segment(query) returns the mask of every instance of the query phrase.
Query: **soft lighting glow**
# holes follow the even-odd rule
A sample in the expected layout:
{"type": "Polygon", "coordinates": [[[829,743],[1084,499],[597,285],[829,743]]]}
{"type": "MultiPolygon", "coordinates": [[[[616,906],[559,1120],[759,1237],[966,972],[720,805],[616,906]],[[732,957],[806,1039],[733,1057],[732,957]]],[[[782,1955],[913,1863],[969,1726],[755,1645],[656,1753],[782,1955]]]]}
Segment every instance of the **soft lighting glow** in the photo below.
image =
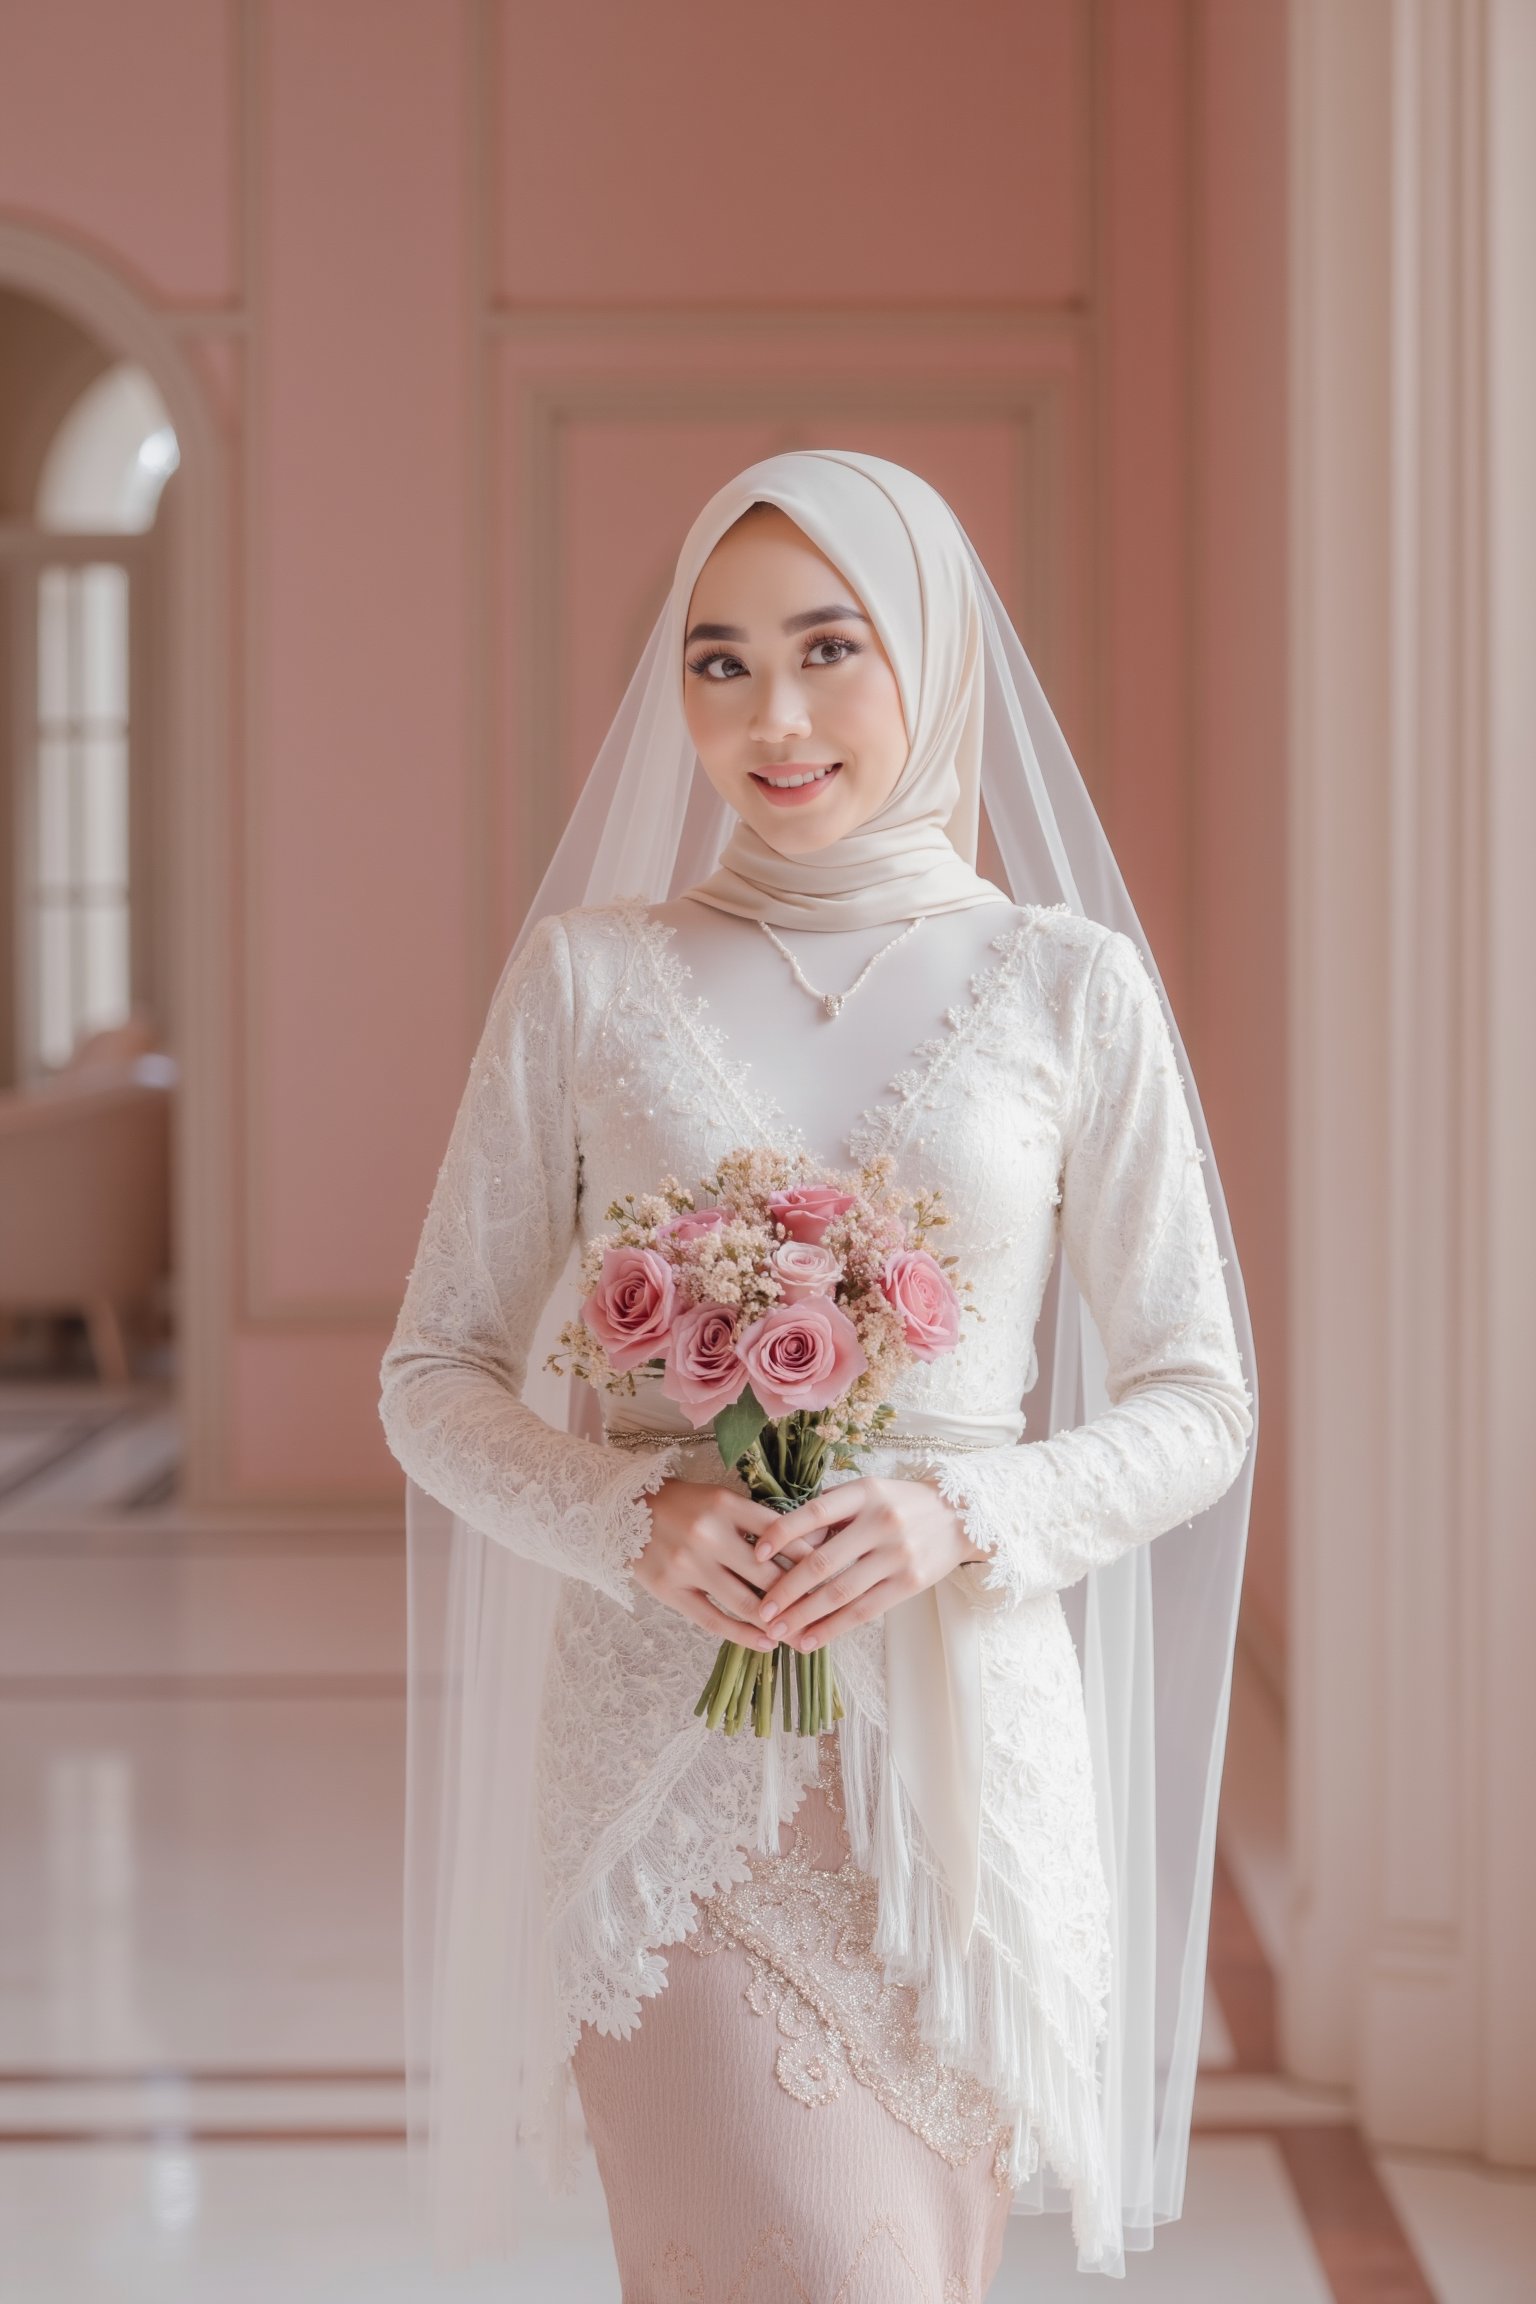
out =
{"type": "Polygon", "coordinates": [[[184,2233],[196,2223],[200,2205],[201,2185],[200,2172],[190,2152],[182,2146],[161,2144],[154,2151],[147,2169],[149,2210],[156,2228],[163,2233],[184,2233]]]}
{"type": "Polygon", "coordinates": [[[35,500],[37,525],[51,532],[140,533],[153,525],[162,488],[179,461],[179,448],[163,397],[148,372],[122,361],[103,371],[87,386],[61,421],[42,464],[35,500]]]}
{"type": "Polygon", "coordinates": [[[179,446],[174,432],[169,425],[164,425],[149,435],[142,443],[138,451],[138,462],[146,471],[162,481],[179,466],[179,446]]]}

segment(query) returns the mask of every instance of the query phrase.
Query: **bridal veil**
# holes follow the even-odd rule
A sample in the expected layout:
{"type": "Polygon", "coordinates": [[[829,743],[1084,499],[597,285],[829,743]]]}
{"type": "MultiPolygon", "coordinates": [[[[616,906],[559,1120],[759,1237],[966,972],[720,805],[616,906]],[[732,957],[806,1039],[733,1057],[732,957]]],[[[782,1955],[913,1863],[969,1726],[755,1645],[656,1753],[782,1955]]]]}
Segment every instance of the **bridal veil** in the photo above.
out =
{"type": "MultiPolygon", "coordinates": [[[[1216,1821],[1257,1433],[1257,1386],[1249,1315],[1223,1190],[1177,1024],[1106,835],[1035,673],[973,545],[929,485],[901,466],[850,451],[807,451],[774,456],[740,473],[711,499],[689,533],[674,583],[506,964],[543,915],[625,896],[660,902],[716,871],[735,820],[698,769],[681,710],[681,623],[698,569],[714,542],[753,501],[778,503],[840,567],[837,510],[851,482],[882,492],[914,529],[939,517],[952,526],[948,561],[975,589],[984,657],[980,729],[967,731],[966,789],[946,828],[965,865],[975,864],[979,809],[985,812],[1013,901],[1067,906],[1135,940],[1164,1007],[1198,1146],[1255,1427],[1235,1483],[1206,1511],[1090,1573],[1061,1595],[1082,1668],[1102,1853],[1110,1890],[1114,1959],[1101,2099],[1108,2163],[1118,2177],[1124,2249],[1150,2248],[1155,2226],[1181,2214],[1202,2016],[1216,1821]]],[[[528,2145],[523,2079],[535,2009],[541,1902],[532,1766],[544,1663],[560,1576],[482,1535],[410,1481],[406,1864],[407,2119],[413,2199],[448,2262],[515,2250],[512,2176],[528,2145]]],[[[1030,1434],[1049,1438],[1106,1408],[1103,1350],[1074,1276],[1060,1251],[1036,1332],[1038,1380],[1023,1404],[1030,1434]]],[[[592,1432],[592,1395],[543,1371],[544,1357],[575,1301],[568,1269],[530,1354],[526,1399],[555,1425],[592,1432]]],[[[1068,2209],[1070,2198],[1044,2171],[1014,2195],[1015,2213],[1068,2209]]],[[[1124,2257],[1081,2268],[1122,2274],[1124,2257]]]]}

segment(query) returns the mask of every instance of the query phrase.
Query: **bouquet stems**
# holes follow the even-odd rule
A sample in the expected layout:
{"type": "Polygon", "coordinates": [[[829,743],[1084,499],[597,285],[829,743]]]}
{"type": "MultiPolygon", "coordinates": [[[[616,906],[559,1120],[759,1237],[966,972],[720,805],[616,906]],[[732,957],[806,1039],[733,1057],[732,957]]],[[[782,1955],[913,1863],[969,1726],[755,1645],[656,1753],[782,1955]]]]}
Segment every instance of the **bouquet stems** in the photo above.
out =
{"type": "MultiPolygon", "coordinates": [[[[772,1734],[775,1697],[781,1695],[783,1731],[817,1736],[845,1716],[827,1647],[802,1652],[781,1641],[771,1653],[728,1641],[721,1643],[709,1679],[695,1707],[695,1715],[706,1715],[708,1726],[734,1736],[749,1716],[756,1736],[772,1734]]],[[[765,1425],[738,1462],[751,1497],[784,1514],[820,1491],[828,1444],[812,1416],[801,1413],[765,1425]]]]}

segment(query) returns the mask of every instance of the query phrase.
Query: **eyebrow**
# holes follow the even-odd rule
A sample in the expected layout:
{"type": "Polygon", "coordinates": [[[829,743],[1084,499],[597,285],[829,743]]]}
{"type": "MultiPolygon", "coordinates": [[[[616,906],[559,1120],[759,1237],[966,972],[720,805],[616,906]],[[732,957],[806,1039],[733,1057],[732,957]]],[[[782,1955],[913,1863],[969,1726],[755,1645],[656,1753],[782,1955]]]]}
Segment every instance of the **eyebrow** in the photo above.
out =
{"type": "MultiPolygon", "coordinates": [[[[868,623],[869,619],[864,613],[846,604],[831,604],[798,614],[784,621],[781,628],[787,635],[806,630],[820,623],[838,620],[856,620],[868,623]]],[[[719,624],[699,623],[688,632],[685,645],[691,645],[698,640],[745,641],[749,636],[745,628],[719,624]]]]}
{"type": "Polygon", "coordinates": [[[799,614],[785,621],[781,628],[787,635],[807,629],[818,623],[837,620],[856,620],[868,623],[869,619],[861,612],[846,604],[835,603],[799,614]]]}

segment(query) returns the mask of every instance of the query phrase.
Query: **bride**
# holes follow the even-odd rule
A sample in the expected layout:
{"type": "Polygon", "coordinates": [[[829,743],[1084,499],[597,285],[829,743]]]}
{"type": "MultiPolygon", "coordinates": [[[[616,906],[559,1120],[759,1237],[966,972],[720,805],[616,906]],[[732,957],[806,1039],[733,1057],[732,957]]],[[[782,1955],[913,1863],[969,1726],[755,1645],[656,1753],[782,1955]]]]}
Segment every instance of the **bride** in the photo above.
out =
{"type": "Polygon", "coordinates": [[[1216,1804],[1256,1430],[1251,1333],[1222,1193],[1181,1045],[1098,819],[1002,606],[949,506],[917,475],[879,458],[828,450],[770,457],[711,497],[683,542],[669,599],[491,1003],[382,1372],[381,1418],[408,1482],[411,1626],[407,1842],[407,2016],[412,2162],[445,2261],[518,2250],[517,2169],[566,2188],[591,2142],[627,2304],[742,2293],[981,2299],[998,2266],[1008,2214],[1069,2209],[1079,2268],[1112,2274],[1181,2206],[1201,2008],[1216,1804]],[[705,1175],[736,1144],[766,1144],[845,1169],[883,1153],[908,1189],[940,1189],[977,1309],[954,1353],[904,1373],[881,1445],[785,1517],[759,1505],[652,1380],[593,1409],[546,1372],[581,1250],[623,1194],[705,1175]],[[834,1650],[844,1716],[821,1737],[722,1735],[694,1713],[720,1640],[834,1650]],[[984,804],[1010,886],[973,868],[984,804]]]}

